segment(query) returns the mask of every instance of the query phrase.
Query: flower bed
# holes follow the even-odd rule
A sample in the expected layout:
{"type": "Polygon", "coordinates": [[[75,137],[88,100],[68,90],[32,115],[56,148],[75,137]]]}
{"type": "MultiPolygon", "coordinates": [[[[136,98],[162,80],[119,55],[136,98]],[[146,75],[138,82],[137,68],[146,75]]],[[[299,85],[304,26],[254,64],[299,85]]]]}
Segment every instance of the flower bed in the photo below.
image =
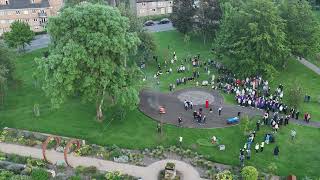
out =
{"type": "MultiPolygon", "coordinates": [[[[210,177],[214,174],[224,170],[232,170],[232,167],[228,166],[219,165],[207,160],[204,156],[199,154],[196,152],[189,149],[184,149],[174,146],[165,149],[162,145],[151,149],[137,150],[122,149],[115,145],[109,146],[101,146],[93,144],[86,144],[82,143],[80,149],[72,153],[76,156],[84,156],[93,157],[99,159],[108,160],[120,163],[127,163],[140,166],[145,166],[149,165],[154,162],[164,159],[176,159],[185,161],[187,163],[191,164],[198,169],[202,177],[206,178],[210,177]]],[[[0,134],[0,142],[14,143],[23,145],[28,146],[37,147],[41,147],[42,143],[51,135],[21,130],[6,128],[0,134]]],[[[67,143],[72,138],[62,137],[61,143],[55,150],[59,152],[63,152],[65,147],[67,143]]],[[[47,149],[51,149],[56,146],[56,141],[52,140],[47,144],[47,149]]],[[[75,144],[69,149],[75,149],[75,144]]],[[[238,171],[236,168],[234,171],[238,171]]]]}

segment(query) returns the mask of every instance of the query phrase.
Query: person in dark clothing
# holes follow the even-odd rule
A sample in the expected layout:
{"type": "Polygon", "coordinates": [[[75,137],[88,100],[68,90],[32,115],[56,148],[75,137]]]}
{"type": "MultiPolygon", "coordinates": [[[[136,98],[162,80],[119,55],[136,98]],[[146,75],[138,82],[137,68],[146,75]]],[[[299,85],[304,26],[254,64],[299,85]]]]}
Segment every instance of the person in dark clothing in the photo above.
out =
{"type": "Polygon", "coordinates": [[[260,129],[260,120],[258,120],[256,124],[256,131],[259,131],[260,129]]]}
{"type": "Polygon", "coordinates": [[[290,116],[288,115],[285,119],[284,125],[286,126],[288,124],[290,116]]]}
{"type": "Polygon", "coordinates": [[[237,115],[239,118],[241,114],[240,110],[237,114],[237,115]]]}
{"type": "Polygon", "coordinates": [[[300,119],[299,118],[299,114],[300,114],[299,110],[296,110],[295,117],[296,120],[300,119]]]}
{"type": "Polygon", "coordinates": [[[223,107],[219,107],[218,112],[219,116],[221,116],[222,108],[223,107]]]}
{"type": "Polygon", "coordinates": [[[284,118],[282,116],[279,121],[279,125],[281,125],[282,127],[284,120],[284,118]]]}
{"type": "Polygon", "coordinates": [[[197,111],[194,111],[193,114],[194,119],[198,118],[197,117],[197,111]]]}
{"type": "Polygon", "coordinates": [[[293,107],[291,110],[291,118],[294,118],[295,113],[295,109],[293,107]]]}
{"type": "Polygon", "coordinates": [[[162,130],[161,125],[159,122],[157,125],[157,132],[160,134],[162,130]]]}
{"type": "Polygon", "coordinates": [[[274,149],[274,156],[277,157],[278,157],[280,150],[279,152],[279,147],[277,145],[274,149]]]}

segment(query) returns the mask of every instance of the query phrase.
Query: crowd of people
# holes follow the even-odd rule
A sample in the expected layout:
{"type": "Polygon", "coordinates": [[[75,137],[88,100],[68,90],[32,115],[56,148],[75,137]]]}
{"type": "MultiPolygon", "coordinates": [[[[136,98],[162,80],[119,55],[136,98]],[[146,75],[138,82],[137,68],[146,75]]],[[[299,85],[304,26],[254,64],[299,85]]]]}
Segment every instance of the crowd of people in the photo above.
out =
{"type": "MultiPolygon", "coordinates": [[[[261,109],[265,112],[262,118],[262,121],[258,120],[256,123],[256,129],[250,133],[244,145],[240,150],[240,160],[241,166],[244,166],[245,159],[250,160],[252,153],[251,154],[252,149],[256,154],[261,153],[268,144],[276,142],[276,135],[282,126],[288,125],[291,119],[299,119],[301,115],[299,110],[293,107],[289,107],[283,102],[284,94],[284,87],[281,83],[273,92],[271,89],[268,81],[263,79],[261,76],[249,77],[242,79],[238,78],[233,74],[229,72],[227,68],[220,63],[210,60],[207,62],[202,62],[200,59],[200,54],[189,59],[189,62],[186,58],[176,69],[177,73],[183,74],[183,77],[177,78],[175,83],[170,83],[169,88],[170,92],[174,90],[176,86],[182,85],[186,85],[188,81],[194,81],[201,76],[199,68],[204,68],[204,70],[210,74],[209,67],[215,67],[220,74],[215,81],[213,77],[211,84],[213,80],[216,88],[218,88],[229,94],[234,94],[236,103],[241,106],[261,109]],[[273,130],[264,135],[262,139],[258,140],[256,137],[257,132],[260,130],[260,126],[268,126],[273,130]],[[186,77],[184,72],[190,72],[190,76],[186,77]],[[189,64],[190,62],[193,68],[190,71],[189,64]]],[[[193,118],[196,123],[202,124],[206,122],[206,116],[203,112],[202,107],[195,111],[192,101],[185,100],[183,106],[186,111],[193,111],[193,118]]],[[[273,149],[274,156],[279,156],[280,150],[279,146],[276,145],[273,149]]],[[[171,65],[167,65],[166,61],[164,67],[169,75],[172,73],[171,65]]],[[[304,121],[309,122],[312,116],[307,112],[303,117],[304,121]]],[[[296,130],[291,130],[290,136],[293,141],[296,135],[296,130]]],[[[175,51],[170,64],[177,62],[177,57],[175,51]]],[[[159,63],[158,68],[157,77],[163,73],[159,63]]],[[[183,124],[183,119],[179,115],[178,120],[179,127],[183,124]]],[[[305,102],[309,102],[311,97],[307,95],[305,97],[305,102]]],[[[218,112],[219,116],[221,115],[222,107],[219,107],[218,112]]],[[[158,130],[160,133],[161,129],[159,125],[158,130]]],[[[213,111],[210,108],[210,113],[213,111]]],[[[240,111],[237,115],[240,116],[240,111]]]]}

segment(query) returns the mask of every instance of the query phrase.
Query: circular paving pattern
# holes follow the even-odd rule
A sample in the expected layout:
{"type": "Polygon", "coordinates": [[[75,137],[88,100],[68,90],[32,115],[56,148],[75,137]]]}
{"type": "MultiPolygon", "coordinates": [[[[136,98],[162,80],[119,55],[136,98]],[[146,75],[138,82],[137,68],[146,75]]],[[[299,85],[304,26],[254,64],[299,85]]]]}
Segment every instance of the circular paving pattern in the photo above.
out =
{"type": "Polygon", "coordinates": [[[172,93],[163,93],[157,92],[150,90],[144,90],[140,92],[140,100],[139,109],[146,115],[159,122],[171,124],[178,125],[178,117],[181,117],[183,122],[181,126],[185,127],[194,128],[218,128],[227,127],[231,126],[226,123],[226,119],[232,118],[237,116],[238,112],[241,112],[241,115],[247,115],[251,117],[257,115],[261,115],[264,113],[262,111],[254,108],[246,108],[239,106],[235,105],[231,105],[225,104],[223,98],[219,92],[211,89],[197,88],[190,88],[176,91],[172,93]],[[193,114],[194,111],[198,111],[201,107],[206,118],[206,124],[200,124],[194,119],[193,114]],[[193,101],[193,109],[185,110],[184,107],[184,100],[193,101]],[[166,112],[165,114],[159,114],[159,107],[164,107],[166,112]],[[209,101],[209,108],[205,108],[205,101],[207,98],[209,101]],[[218,111],[219,107],[222,107],[222,112],[219,117],[218,111]],[[209,112],[210,107],[214,111],[209,112]]]}
{"type": "Polygon", "coordinates": [[[189,90],[191,91],[186,91],[181,93],[177,95],[177,98],[182,102],[186,101],[185,100],[194,102],[193,103],[193,105],[204,105],[206,100],[207,100],[211,103],[214,103],[215,101],[215,97],[209,93],[207,92],[196,90],[189,90]]]}

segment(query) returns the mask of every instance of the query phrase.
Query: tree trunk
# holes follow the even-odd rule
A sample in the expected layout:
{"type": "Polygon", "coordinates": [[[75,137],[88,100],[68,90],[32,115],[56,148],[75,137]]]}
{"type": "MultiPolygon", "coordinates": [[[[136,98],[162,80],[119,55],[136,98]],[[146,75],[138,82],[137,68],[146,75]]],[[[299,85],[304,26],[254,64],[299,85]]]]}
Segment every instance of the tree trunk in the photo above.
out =
{"type": "Polygon", "coordinates": [[[110,0],[110,4],[112,7],[116,7],[116,0],[110,0]]]}
{"type": "Polygon", "coordinates": [[[96,117],[98,121],[102,122],[103,118],[102,105],[103,107],[104,100],[104,96],[105,92],[103,90],[102,96],[99,102],[97,102],[96,113],[96,117]]]}

